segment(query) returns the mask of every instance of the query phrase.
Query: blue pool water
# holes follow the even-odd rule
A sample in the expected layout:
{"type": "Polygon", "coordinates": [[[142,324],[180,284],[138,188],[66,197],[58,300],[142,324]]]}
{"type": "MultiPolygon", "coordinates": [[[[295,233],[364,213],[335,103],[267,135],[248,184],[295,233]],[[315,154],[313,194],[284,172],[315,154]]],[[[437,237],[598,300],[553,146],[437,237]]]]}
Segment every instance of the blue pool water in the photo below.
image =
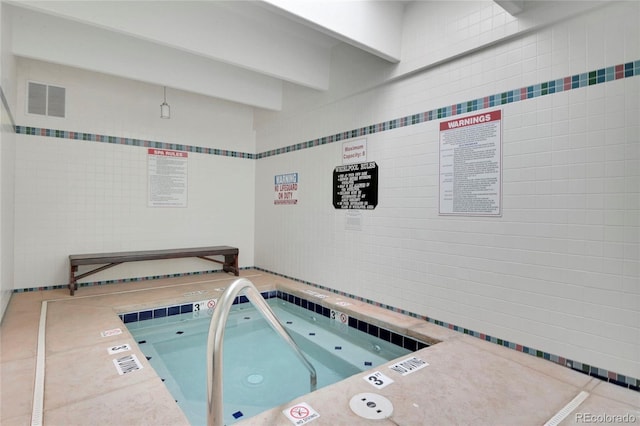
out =
{"type": "MultiPolygon", "coordinates": [[[[228,319],[224,339],[224,421],[229,425],[310,392],[309,374],[295,354],[248,302],[233,307],[228,319]]],[[[130,323],[127,326],[147,358],[189,419],[192,425],[206,425],[206,370],[207,366],[206,345],[211,313],[200,311],[130,323]]],[[[317,370],[318,389],[406,354],[411,351],[354,328],[345,323],[276,298],[268,299],[269,305],[317,370]]]]}

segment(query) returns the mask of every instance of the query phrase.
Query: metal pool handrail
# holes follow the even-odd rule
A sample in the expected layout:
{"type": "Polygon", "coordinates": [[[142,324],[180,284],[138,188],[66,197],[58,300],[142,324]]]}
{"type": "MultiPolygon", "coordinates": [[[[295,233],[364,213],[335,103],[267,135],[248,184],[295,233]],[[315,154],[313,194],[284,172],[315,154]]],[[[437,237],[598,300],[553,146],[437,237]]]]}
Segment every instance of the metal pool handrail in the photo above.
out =
{"type": "Polygon", "coordinates": [[[223,340],[226,322],[232,305],[235,298],[241,291],[245,290],[245,295],[272,327],[290,346],[310,373],[310,383],[311,391],[316,390],[317,378],[315,369],[302,352],[268,305],[252,282],[245,278],[241,278],[234,281],[224,292],[218,301],[210,323],[207,347],[207,393],[208,409],[207,418],[208,426],[223,426],[223,340]]]}

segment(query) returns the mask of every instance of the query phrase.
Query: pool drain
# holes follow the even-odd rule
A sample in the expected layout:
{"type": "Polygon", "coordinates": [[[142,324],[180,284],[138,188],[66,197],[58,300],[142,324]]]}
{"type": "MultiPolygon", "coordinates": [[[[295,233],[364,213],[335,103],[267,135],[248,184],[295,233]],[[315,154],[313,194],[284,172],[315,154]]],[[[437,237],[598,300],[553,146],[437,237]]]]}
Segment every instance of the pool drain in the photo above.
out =
{"type": "Polygon", "coordinates": [[[246,378],[247,382],[251,385],[257,385],[261,384],[264,380],[264,378],[262,375],[258,374],[251,374],[246,378]]]}
{"type": "Polygon", "coordinates": [[[376,420],[377,419],[384,419],[390,417],[393,412],[393,406],[390,400],[381,395],[370,393],[361,393],[353,396],[350,401],[349,406],[354,413],[366,419],[376,420]]]}

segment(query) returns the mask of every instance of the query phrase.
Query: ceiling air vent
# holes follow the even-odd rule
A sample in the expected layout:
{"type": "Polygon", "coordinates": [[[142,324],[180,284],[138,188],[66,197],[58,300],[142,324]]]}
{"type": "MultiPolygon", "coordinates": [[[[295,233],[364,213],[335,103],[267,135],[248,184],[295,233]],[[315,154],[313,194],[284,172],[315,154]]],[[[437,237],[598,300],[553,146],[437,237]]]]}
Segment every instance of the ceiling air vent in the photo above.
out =
{"type": "Polygon", "coordinates": [[[34,114],[65,118],[65,98],[66,88],[55,86],[32,82],[28,82],[28,103],[27,110],[29,114],[34,114]]]}

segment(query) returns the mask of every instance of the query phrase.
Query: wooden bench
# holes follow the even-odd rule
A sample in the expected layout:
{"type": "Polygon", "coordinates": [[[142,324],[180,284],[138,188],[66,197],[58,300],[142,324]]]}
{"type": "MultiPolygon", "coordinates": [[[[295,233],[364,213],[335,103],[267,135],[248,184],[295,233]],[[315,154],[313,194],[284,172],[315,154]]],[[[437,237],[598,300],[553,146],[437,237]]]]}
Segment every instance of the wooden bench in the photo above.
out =
{"type": "Polygon", "coordinates": [[[222,264],[224,272],[233,272],[237,277],[239,274],[238,261],[239,249],[227,246],[217,246],[213,247],[188,248],[159,250],[139,251],[74,255],[69,255],[70,267],[70,277],[68,287],[72,296],[78,287],[77,281],[88,276],[120,264],[127,262],[195,257],[206,260],[222,264]],[[104,265],[78,275],[76,274],[80,265],[104,265]],[[224,261],[211,258],[209,256],[224,256],[224,261]]]}

